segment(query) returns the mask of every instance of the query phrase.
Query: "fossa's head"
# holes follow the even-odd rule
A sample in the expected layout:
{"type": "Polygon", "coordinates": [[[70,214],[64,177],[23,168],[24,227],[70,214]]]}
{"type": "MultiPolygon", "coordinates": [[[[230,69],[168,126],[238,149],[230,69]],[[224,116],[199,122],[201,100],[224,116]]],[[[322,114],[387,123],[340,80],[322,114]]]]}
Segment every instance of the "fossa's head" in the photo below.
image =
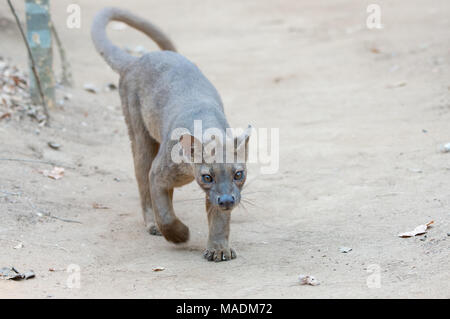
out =
{"type": "Polygon", "coordinates": [[[209,164],[205,163],[196,165],[195,170],[195,174],[196,180],[199,185],[205,192],[208,200],[211,206],[217,207],[224,211],[230,211],[240,203],[241,197],[241,191],[245,182],[247,174],[245,162],[244,164],[232,164],[228,163],[220,164],[209,164]]]}
{"type": "Polygon", "coordinates": [[[226,137],[222,140],[213,138],[207,139],[201,143],[190,135],[185,135],[180,139],[183,149],[190,153],[192,162],[196,181],[206,194],[206,197],[210,207],[217,208],[225,212],[229,212],[239,204],[241,200],[241,192],[247,177],[247,168],[246,163],[248,156],[248,143],[250,136],[251,126],[241,136],[233,138],[226,137]],[[195,153],[195,144],[197,144],[197,149],[201,151],[201,155],[197,152],[198,158],[194,161],[195,153]],[[201,156],[201,161],[197,160],[201,156]]]}

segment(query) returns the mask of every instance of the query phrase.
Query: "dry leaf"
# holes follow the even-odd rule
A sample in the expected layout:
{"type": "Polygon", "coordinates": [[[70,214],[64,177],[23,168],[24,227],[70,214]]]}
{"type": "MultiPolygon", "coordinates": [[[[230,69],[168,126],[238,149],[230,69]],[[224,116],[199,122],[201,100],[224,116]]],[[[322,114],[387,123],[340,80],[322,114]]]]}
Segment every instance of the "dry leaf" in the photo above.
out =
{"type": "Polygon", "coordinates": [[[339,249],[341,253],[347,253],[353,250],[351,249],[353,248],[347,247],[340,247],[339,249]]]}
{"type": "Polygon", "coordinates": [[[299,275],[299,281],[301,285],[308,285],[315,286],[320,285],[320,283],[314,276],[306,275],[299,275]]]}
{"type": "Polygon", "coordinates": [[[64,168],[59,167],[55,167],[50,171],[46,170],[42,171],[43,175],[50,178],[57,180],[63,177],[64,175],[64,168]]]}
{"type": "Polygon", "coordinates": [[[428,228],[430,227],[430,225],[434,223],[434,221],[430,221],[430,222],[424,225],[420,225],[416,227],[413,231],[405,232],[398,235],[398,237],[404,238],[413,237],[417,235],[421,235],[426,233],[428,228]]]}
{"type": "Polygon", "coordinates": [[[11,117],[11,113],[7,112],[1,115],[0,116],[0,120],[7,118],[10,118],[11,117]]]}
{"type": "Polygon", "coordinates": [[[102,205],[98,203],[93,203],[92,206],[94,209],[109,209],[109,207],[102,205]]]}
{"type": "Polygon", "coordinates": [[[152,269],[154,272],[157,272],[165,270],[165,267],[156,267],[152,269]]]}
{"type": "Polygon", "coordinates": [[[16,281],[25,279],[26,280],[35,277],[35,273],[31,270],[22,274],[13,267],[5,267],[0,269],[0,279],[9,280],[16,280],[16,281]]]}

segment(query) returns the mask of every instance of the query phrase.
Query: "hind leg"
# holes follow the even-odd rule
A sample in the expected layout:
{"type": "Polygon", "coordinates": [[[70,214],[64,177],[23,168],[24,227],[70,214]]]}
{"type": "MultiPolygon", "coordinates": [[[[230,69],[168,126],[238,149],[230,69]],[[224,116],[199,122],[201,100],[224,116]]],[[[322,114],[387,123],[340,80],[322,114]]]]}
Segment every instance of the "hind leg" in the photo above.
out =
{"type": "Polygon", "coordinates": [[[125,117],[129,131],[134,162],[135,173],[139,191],[144,221],[147,230],[153,235],[161,235],[161,234],[156,225],[152,205],[149,181],[149,174],[153,160],[158,152],[159,147],[159,143],[150,136],[145,126],[139,111],[139,105],[133,101],[129,101],[134,103],[129,103],[123,107],[125,117]]]}
{"type": "Polygon", "coordinates": [[[135,172],[139,190],[145,226],[151,235],[161,235],[156,225],[152,204],[149,181],[149,174],[153,160],[157,153],[159,145],[146,131],[145,134],[135,134],[134,150],[133,152],[135,172]]]}

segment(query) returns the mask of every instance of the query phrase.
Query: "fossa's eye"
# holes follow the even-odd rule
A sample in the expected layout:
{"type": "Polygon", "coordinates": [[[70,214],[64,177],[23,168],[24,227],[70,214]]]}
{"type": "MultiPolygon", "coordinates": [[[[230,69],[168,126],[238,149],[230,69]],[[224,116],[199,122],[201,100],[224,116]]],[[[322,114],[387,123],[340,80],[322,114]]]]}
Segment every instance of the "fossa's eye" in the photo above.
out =
{"type": "Polygon", "coordinates": [[[238,181],[242,180],[244,176],[244,172],[243,171],[239,171],[237,172],[236,172],[234,176],[234,180],[238,181]]]}
{"type": "Polygon", "coordinates": [[[212,183],[213,181],[213,179],[211,175],[205,174],[206,175],[202,175],[202,179],[204,183],[212,183]]]}

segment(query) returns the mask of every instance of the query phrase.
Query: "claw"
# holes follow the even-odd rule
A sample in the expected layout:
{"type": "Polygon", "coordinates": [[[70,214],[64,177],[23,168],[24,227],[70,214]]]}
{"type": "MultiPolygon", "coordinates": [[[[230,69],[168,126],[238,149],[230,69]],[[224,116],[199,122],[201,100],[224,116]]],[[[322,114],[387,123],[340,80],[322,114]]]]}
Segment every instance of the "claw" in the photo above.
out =
{"type": "Polygon", "coordinates": [[[204,258],[208,260],[209,261],[213,261],[218,262],[231,260],[236,258],[236,254],[234,250],[232,249],[228,249],[210,250],[206,249],[203,254],[204,258]]]}
{"type": "Polygon", "coordinates": [[[208,261],[212,261],[213,259],[214,253],[208,250],[205,250],[204,255],[203,253],[204,258],[208,260],[208,261]]]}
{"type": "Polygon", "coordinates": [[[159,230],[156,225],[151,225],[147,227],[148,232],[152,235],[158,236],[162,236],[161,232],[159,230]]]}

